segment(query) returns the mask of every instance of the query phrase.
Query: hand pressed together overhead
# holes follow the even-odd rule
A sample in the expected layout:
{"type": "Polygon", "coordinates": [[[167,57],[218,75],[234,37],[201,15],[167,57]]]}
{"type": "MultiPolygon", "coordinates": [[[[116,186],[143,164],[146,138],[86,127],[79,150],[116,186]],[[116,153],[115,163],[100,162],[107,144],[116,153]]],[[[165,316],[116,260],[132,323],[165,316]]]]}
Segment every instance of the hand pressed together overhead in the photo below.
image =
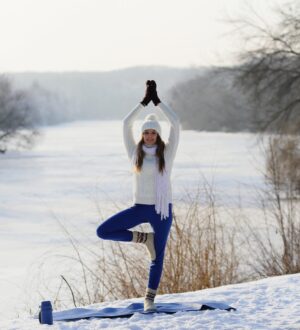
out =
{"type": "Polygon", "coordinates": [[[141,102],[142,105],[146,106],[151,102],[149,101],[153,101],[154,105],[156,106],[161,102],[157,94],[156,86],[157,87],[155,80],[147,80],[146,83],[146,88],[145,95],[142,101],[141,102]]]}

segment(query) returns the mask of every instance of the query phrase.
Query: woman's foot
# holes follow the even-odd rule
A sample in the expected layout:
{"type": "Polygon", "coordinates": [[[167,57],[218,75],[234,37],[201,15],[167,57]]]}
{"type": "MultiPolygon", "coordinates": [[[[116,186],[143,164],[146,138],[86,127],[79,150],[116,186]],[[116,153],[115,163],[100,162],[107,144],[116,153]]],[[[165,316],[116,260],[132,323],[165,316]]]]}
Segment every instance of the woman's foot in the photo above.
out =
{"type": "Polygon", "coordinates": [[[137,243],[141,243],[145,244],[149,253],[149,255],[152,261],[156,259],[156,253],[154,243],[154,233],[145,233],[141,232],[133,231],[133,237],[132,241],[137,243]]]}
{"type": "Polygon", "coordinates": [[[154,301],[156,294],[156,290],[150,289],[151,288],[147,288],[144,301],[144,312],[154,312],[156,311],[156,307],[154,303],[154,301]]]}

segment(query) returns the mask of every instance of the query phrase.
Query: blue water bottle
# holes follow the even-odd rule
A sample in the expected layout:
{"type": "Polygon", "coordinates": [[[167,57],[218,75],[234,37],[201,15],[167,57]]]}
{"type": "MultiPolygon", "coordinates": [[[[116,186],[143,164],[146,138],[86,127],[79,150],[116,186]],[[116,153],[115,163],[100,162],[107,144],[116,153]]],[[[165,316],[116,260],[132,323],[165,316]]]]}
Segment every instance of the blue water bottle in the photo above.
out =
{"type": "Polygon", "coordinates": [[[41,324],[45,324],[52,325],[53,323],[53,317],[52,310],[52,306],[50,301],[43,301],[41,302],[40,311],[39,320],[41,324]]]}

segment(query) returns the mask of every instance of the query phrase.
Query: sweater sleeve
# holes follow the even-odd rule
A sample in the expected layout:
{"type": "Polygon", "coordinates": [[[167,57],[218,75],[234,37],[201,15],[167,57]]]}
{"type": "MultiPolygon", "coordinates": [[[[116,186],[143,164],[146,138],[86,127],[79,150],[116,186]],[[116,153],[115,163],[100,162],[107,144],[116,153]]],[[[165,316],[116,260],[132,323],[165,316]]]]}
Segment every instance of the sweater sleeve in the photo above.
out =
{"type": "Polygon", "coordinates": [[[135,120],[144,107],[141,103],[138,103],[131,111],[123,120],[123,138],[127,154],[129,158],[130,160],[136,147],[136,143],[134,139],[133,130],[133,124],[135,120]]]}
{"type": "Polygon", "coordinates": [[[162,102],[158,104],[158,108],[162,114],[167,120],[170,124],[171,125],[170,132],[168,140],[166,144],[166,152],[171,156],[169,157],[174,158],[176,153],[179,141],[180,129],[180,120],[176,113],[168,106],[162,102]]]}

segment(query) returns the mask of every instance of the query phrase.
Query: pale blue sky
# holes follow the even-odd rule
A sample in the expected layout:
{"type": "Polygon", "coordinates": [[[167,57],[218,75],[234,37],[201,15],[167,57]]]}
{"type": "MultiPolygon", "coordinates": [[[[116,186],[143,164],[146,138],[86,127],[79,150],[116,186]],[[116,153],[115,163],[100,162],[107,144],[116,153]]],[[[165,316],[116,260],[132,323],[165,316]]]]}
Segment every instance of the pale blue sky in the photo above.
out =
{"type": "Polygon", "coordinates": [[[247,14],[247,2],[264,18],[268,19],[272,18],[270,8],[277,3],[283,3],[285,0],[0,0],[0,72],[23,71],[101,71],[141,65],[164,65],[184,67],[203,65],[213,65],[230,64],[234,62],[234,54],[241,45],[237,35],[230,33],[232,27],[221,20],[247,14]]]}

